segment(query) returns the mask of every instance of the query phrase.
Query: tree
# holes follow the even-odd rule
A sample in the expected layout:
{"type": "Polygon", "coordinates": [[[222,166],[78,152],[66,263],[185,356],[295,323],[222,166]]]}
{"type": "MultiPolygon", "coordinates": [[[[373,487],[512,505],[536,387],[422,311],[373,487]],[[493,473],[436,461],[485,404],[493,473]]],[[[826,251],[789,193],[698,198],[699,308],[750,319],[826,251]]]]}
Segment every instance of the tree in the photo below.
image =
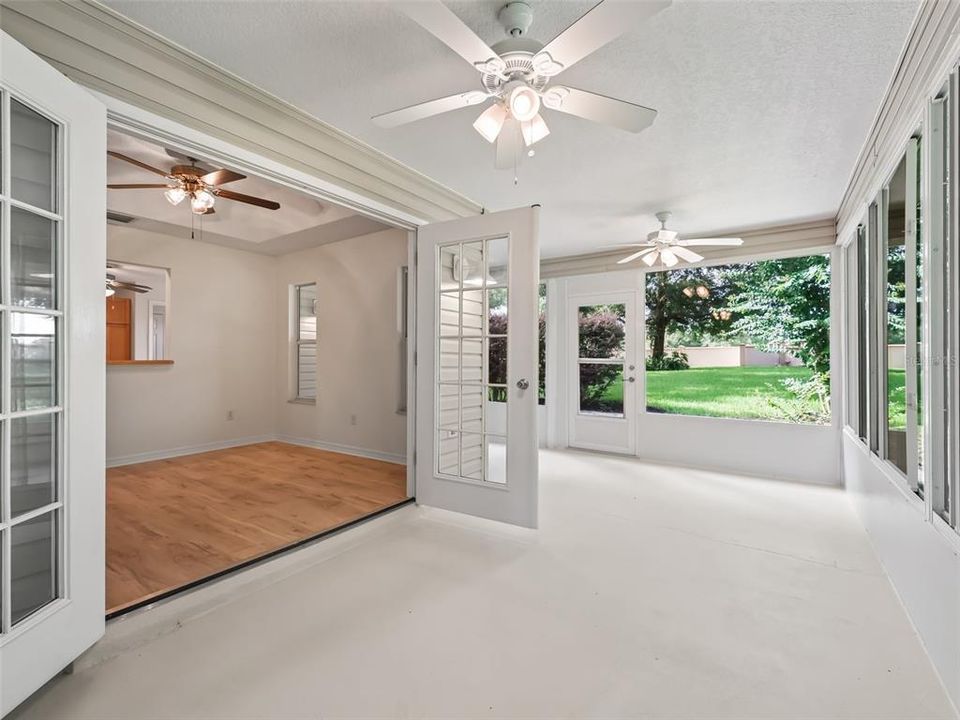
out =
{"type": "Polygon", "coordinates": [[[728,307],[737,314],[733,328],[749,337],[752,343],[765,350],[795,354],[812,371],[824,388],[828,387],[830,363],[830,260],[822,254],[802,257],[756,262],[730,295],[728,307]]]}
{"type": "Polygon", "coordinates": [[[732,278],[741,271],[738,265],[710,268],[683,268],[675,270],[647,273],[646,283],[647,334],[651,343],[652,357],[658,360],[664,357],[667,331],[692,330],[713,334],[722,334],[730,328],[732,316],[720,313],[732,288],[732,278]]]}

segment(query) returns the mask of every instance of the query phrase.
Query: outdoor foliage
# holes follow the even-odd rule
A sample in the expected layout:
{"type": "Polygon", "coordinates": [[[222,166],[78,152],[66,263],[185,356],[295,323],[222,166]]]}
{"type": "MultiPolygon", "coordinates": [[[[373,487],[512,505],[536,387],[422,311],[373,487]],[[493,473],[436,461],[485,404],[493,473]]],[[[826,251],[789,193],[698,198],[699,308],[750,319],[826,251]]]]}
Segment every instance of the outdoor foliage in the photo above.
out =
{"type": "MultiPolygon", "coordinates": [[[[661,369],[667,360],[666,339],[683,339],[691,345],[729,344],[749,344],[766,351],[789,354],[800,359],[807,370],[800,376],[772,372],[752,393],[759,399],[766,398],[774,418],[802,422],[822,422],[829,419],[830,309],[830,261],[825,255],[809,256],[703,268],[685,268],[647,274],[647,335],[652,350],[647,369],[661,369]]],[[[660,409],[655,384],[648,382],[648,403],[652,409],[660,409]]],[[[724,394],[725,388],[698,387],[696,391],[710,395],[724,394]]],[[[732,382],[732,374],[714,375],[716,381],[732,382]]],[[[748,368],[738,368],[745,378],[748,368]]]]}
{"type": "MultiPolygon", "coordinates": [[[[625,338],[625,309],[622,304],[581,308],[578,320],[579,358],[607,359],[623,357],[625,338]]],[[[613,386],[622,375],[622,367],[618,365],[608,365],[596,363],[581,363],[579,368],[580,378],[580,409],[589,412],[619,412],[622,406],[622,399],[618,400],[611,391],[613,386]]]]}
{"type": "Polygon", "coordinates": [[[715,268],[684,268],[671,271],[648,273],[646,287],[647,321],[647,332],[654,358],[661,358],[665,353],[666,337],[668,332],[687,331],[717,335],[726,332],[730,326],[730,318],[722,319],[717,311],[723,307],[732,287],[731,282],[732,272],[738,266],[728,266],[715,268]]]}
{"type": "MultiPolygon", "coordinates": [[[[488,369],[491,378],[507,378],[507,343],[494,341],[489,344],[488,369]]],[[[545,361],[546,345],[545,340],[546,330],[545,313],[541,310],[538,320],[539,347],[538,352],[538,400],[541,405],[545,400],[545,361]]],[[[497,308],[491,311],[488,323],[489,333],[495,335],[507,333],[507,314],[504,309],[497,308]]],[[[507,388],[499,387],[489,389],[489,400],[496,402],[506,402],[507,388]]]]}
{"type": "Polygon", "coordinates": [[[646,359],[646,370],[651,371],[668,371],[685,370],[689,369],[688,357],[684,352],[673,351],[669,355],[665,354],[658,357],[651,356],[646,359]]]}

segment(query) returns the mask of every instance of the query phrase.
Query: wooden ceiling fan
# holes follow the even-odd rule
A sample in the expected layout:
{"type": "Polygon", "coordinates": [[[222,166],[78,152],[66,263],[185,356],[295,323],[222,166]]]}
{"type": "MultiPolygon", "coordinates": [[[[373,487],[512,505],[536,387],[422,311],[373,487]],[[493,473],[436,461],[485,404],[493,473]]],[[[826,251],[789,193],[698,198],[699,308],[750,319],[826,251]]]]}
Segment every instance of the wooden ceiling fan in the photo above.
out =
{"type": "Polygon", "coordinates": [[[191,165],[178,164],[171,167],[169,171],[162,170],[123,154],[113,151],[108,151],[108,155],[164,177],[168,182],[148,184],[107,184],[108,189],[165,189],[164,195],[171,204],[176,205],[189,197],[192,213],[206,215],[214,213],[214,204],[217,197],[245,203],[272,210],[280,209],[280,204],[274,201],[240,193],[219,187],[222,185],[244,179],[246,176],[227,169],[219,169],[208,172],[196,166],[196,161],[191,158],[191,165]]]}

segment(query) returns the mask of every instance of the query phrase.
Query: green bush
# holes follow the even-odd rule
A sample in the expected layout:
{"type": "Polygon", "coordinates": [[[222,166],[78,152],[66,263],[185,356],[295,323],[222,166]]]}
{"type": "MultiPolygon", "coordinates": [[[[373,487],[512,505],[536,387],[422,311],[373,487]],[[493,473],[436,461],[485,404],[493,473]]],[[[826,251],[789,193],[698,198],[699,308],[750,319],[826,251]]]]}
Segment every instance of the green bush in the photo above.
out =
{"type": "Polygon", "coordinates": [[[646,369],[649,371],[667,371],[684,370],[689,369],[688,357],[684,352],[675,351],[658,357],[651,356],[646,359],[646,369]]]}

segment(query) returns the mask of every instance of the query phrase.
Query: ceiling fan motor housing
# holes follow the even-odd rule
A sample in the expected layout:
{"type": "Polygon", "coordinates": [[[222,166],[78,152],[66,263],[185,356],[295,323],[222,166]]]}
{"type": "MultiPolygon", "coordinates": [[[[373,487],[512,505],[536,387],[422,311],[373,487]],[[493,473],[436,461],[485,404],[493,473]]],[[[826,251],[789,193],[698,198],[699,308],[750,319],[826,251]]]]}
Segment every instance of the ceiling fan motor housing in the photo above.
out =
{"type": "Polygon", "coordinates": [[[526,34],[533,21],[533,12],[531,7],[527,3],[518,1],[509,3],[502,8],[498,14],[498,18],[503,25],[509,37],[522,37],[526,34]]]}

